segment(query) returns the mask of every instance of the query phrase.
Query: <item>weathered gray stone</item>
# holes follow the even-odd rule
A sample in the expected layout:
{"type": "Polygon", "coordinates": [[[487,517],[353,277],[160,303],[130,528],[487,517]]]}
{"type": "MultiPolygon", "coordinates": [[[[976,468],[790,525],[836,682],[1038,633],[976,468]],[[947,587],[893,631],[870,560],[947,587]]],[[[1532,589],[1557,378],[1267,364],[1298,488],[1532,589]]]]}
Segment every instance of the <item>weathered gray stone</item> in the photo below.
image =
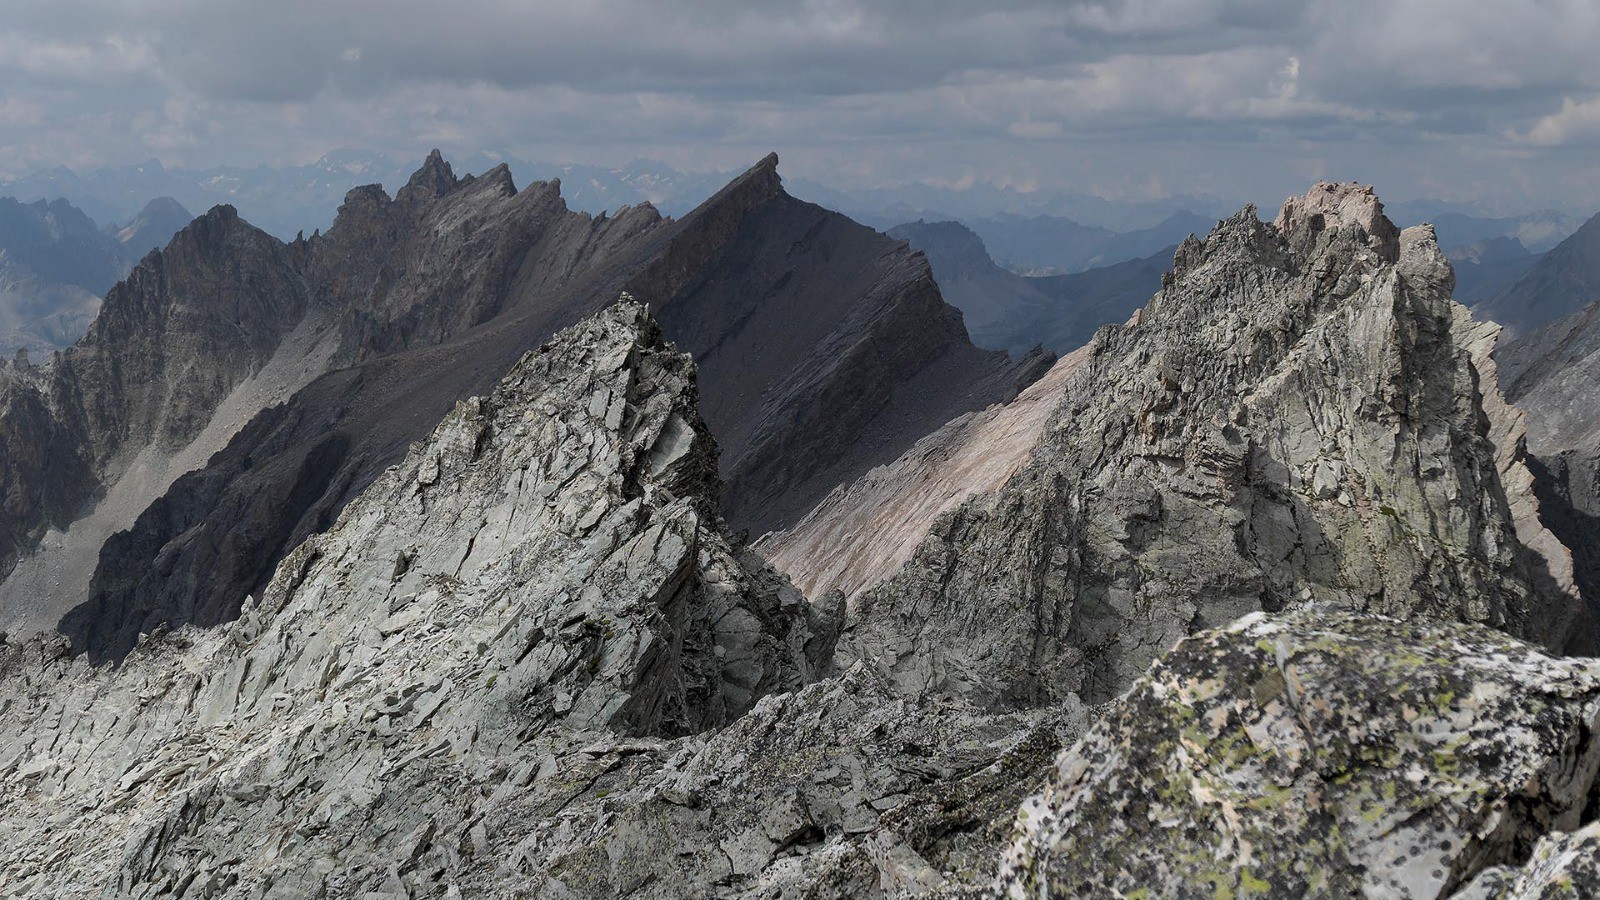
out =
{"type": "Polygon", "coordinates": [[[1515,511],[1505,487],[1528,481],[1515,441],[1499,448],[1484,412],[1485,390],[1473,354],[1483,336],[1450,300],[1452,276],[1429,227],[1395,231],[1368,188],[1324,184],[1286,206],[1277,226],[1262,224],[1250,208],[1178,249],[1175,271],[1132,324],[1101,330],[1028,463],[996,492],[974,498],[939,518],[906,567],[859,598],[840,645],[842,655],[879,664],[908,692],[948,693],[1008,704],[1039,704],[1076,693],[1092,703],[1115,697],[1177,638],[1257,610],[1275,610],[1314,599],[1395,617],[1427,616],[1490,625],[1554,648],[1589,646],[1593,636],[1557,546],[1536,553],[1523,544],[1529,516],[1515,511]]]}
{"type": "Polygon", "coordinates": [[[478,867],[462,857],[460,837],[510,800],[499,787],[539,785],[534,795],[592,796],[594,781],[621,764],[632,770],[666,745],[619,743],[613,735],[680,735],[726,724],[771,692],[799,688],[827,667],[833,642],[780,577],[734,552],[717,521],[714,445],[698,423],[692,362],[666,345],[642,306],[625,301],[528,356],[490,396],[469,400],[347,510],[333,529],[290,554],[262,598],[225,629],[151,634],[119,669],[91,669],[40,638],[0,652],[0,745],[6,748],[0,791],[0,891],[72,896],[181,894],[198,872],[285,897],[443,891],[478,867]],[[621,414],[588,406],[598,385],[617,385],[621,414]],[[685,422],[694,436],[667,461],[653,451],[664,437],[681,444],[685,422]]]}
{"type": "Polygon", "coordinates": [[[1452,900],[1580,900],[1600,895],[1600,823],[1592,823],[1574,832],[1554,835],[1538,842],[1528,863],[1520,867],[1499,866],[1486,870],[1454,896],[1452,900]]]}
{"type": "Polygon", "coordinates": [[[1078,745],[1062,755],[1046,790],[1023,805],[1001,880],[1008,897],[1143,896],[1155,897],[1292,896],[1444,897],[1487,866],[1521,860],[1543,834],[1577,827],[1600,765],[1600,665],[1591,660],[1557,660],[1488,629],[1438,622],[1402,622],[1318,606],[1277,617],[1260,614],[1186,640],[1145,676],[1078,745]]]}

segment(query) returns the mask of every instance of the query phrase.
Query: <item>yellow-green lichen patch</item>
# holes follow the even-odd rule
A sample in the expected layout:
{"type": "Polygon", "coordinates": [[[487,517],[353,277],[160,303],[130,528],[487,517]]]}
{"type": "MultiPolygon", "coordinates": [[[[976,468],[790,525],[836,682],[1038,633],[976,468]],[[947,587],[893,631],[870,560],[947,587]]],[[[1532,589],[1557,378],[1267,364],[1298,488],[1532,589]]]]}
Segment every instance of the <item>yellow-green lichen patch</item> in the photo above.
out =
{"type": "Polygon", "coordinates": [[[1026,871],[1064,896],[1125,895],[1136,888],[1171,897],[1438,895],[1463,867],[1488,856],[1478,835],[1493,832],[1508,815],[1526,817],[1535,826],[1581,809],[1589,784],[1582,777],[1552,788],[1548,773],[1578,766],[1586,750],[1560,735],[1586,735],[1587,708],[1600,705],[1600,673],[1594,663],[1553,660],[1495,633],[1444,623],[1410,624],[1314,607],[1271,618],[1258,617],[1186,640],[1132,689],[1082,741],[1063,756],[1059,771],[1077,773],[1071,782],[1054,781],[1037,799],[1040,813],[1019,824],[1018,841],[1050,851],[1012,854],[1047,869],[1026,871]]]}

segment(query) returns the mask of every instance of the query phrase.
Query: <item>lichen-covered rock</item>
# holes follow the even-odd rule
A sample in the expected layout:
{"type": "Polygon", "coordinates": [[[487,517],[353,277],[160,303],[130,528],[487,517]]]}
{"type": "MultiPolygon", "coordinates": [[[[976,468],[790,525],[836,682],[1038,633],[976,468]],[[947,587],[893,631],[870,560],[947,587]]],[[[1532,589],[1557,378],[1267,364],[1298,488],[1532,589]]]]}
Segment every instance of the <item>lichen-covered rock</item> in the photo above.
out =
{"type": "Polygon", "coordinates": [[[975,498],[942,516],[904,569],[860,597],[841,643],[842,656],[880,664],[905,690],[950,693],[1018,706],[1045,703],[1075,693],[1092,703],[1114,698],[1179,638],[1259,610],[1276,610],[1314,600],[1399,618],[1422,616],[1490,625],[1555,649],[1589,645],[1593,632],[1566,576],[1559,547],[1542,556],[1524,546],[1505,484],[1526,482],[1521,458],[1496,447],[1473,354],[1483,337],[1449,299],[1454,278],[1427,225],[1396,232],[1367,188],[1325,184],[1286,206],[1277,226],[1262,223],[1250,208],[1178,248],[1174,271],[1133,324],[1101,330],[1028,463],[999,491],[975,498]]]}
{"type": "Polygon", "coordinates": [[[1465,888],[1453,896],[1452,900],[1581,900],[1600,896],[1600,823],[1593,823],[1575,832],[1555,835],[1538,842],[1528,863],[1520,867],[1499,866],[1486,870],[1465,888]]]}
{"type": "Polygon", "coordinates": [[[731,545],[716,519],[715,447],[697,416],[693,362],[667,345],[642,306],[625,301],[531,353],[490,395],[466,402],[346,510],[335,527],[288,556],[262,599],[226,628],[152,635],[118,668],[92,669],[57,637],[0,647],[0,894],[125,897],[242,895],[280,897],[441,894],[473,872],[500,864],[471,859],[482,821],[535,780],[581,795],[613,764],[668,738],[726,724],[771,692],[795,689],[814,679],[831,658],[831,631],[786,581],[731,545]]]}
{"type": "Polygon", "coordinates": [[[1444,897],[1488,866],[1523,860],[1541,835],[1578,826],[1600,765],[1600,666],[1588,660],[1557,660],[1489,629],[1437,622],[1406,622],[1317,607],[1275,617],[1260,613],[1184,641],[1149,672],[1078,745],[1062,755],[1046,789],[1023,805],[1001,878],[1004,893],[1015,898],[1097,896],[1198,897],[1295,896],[1444,897]]]}

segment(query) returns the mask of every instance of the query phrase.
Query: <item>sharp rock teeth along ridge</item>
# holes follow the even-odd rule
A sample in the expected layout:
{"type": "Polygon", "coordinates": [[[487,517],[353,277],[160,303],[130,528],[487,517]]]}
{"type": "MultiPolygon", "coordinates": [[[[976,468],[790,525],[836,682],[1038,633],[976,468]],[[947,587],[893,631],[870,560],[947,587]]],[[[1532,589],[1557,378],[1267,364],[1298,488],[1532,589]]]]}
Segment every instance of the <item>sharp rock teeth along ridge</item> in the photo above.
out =
{"type": "Polygon", "coordinates": [[[422,884],[471,853],[469,832],[495,802],[490,786],[514,792],[534,778],[552,778],[577,791],[634,752],[653,752],[664,738],[725,724],[770,692],[796,688],[813,679],[832,655],[829,630],[792,587],[730,544],[717,525],[714,445],[698,420],[692,361],[666,345],[642,306],[624,301],[531,354],[490,395],[463,402],[431,435],[346,509],[336,527],[304,544],[283,563],[262,598],[228,627],[151,636],[120,668],[94,668],[64,656],[61,638],[41,637],[6,649],[0,703],[5,833],[0,893],[178,895],[197,878],[202,892],[270,885],[277,896],[314,896],[336,884],[382,890],[391,879],[422,884]],[[61,890],[65,872],[79,887],[61,890]]]}
{"type": "Polygon", "coordinates": [[[1472,353],[1483,337],[1450,298],[1452,275],[1428,225],[1397,231],[1368,187],[1324,184],[1287,203],[1274,226],[1247,209],[1178,248],[1174,270],[1132,324],[1099,332],[1027,464],[999,490],[970,500],[939,518],[906,567],[860,597],[841,643],[843,659],[888,659],[895,678],[907,688],[974,696],[1007,704],[1034,704],[1071,694],[1102,701],[1118,694],[1184,633],[1316,599],[1395,617],[1429,616],[1492,626],[1556,649],[1590,644],[1593,634],[1571,586],[1570,559],[1557,541],[1530,541],[1538,518],[1514,514],[1504,486],[1521,469],[1519,446],[1497,446],[1485,410],[1486,383],[1472,353]]]}

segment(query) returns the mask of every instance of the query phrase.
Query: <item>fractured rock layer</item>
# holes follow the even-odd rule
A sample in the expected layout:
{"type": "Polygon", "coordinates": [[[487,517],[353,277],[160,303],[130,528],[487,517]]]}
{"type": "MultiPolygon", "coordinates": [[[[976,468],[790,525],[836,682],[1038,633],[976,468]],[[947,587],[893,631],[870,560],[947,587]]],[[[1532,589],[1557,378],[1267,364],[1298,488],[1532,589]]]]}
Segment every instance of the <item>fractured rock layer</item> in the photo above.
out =
{"type": "Polygon", "coordinates": [[[229,627],[154,635],[119,668],[94,669],[65,655],[62,640],[43,637],[5,648],[0,679],[2,891],[67,896],[142,896],[249,891],[255,896],[353,896],[364,890],[441,890],[473,873],[493,875],[481,824],[531,782],[583,786],[655,739],[725,724],[772,691],[794,688],[813,678],[831,655],[831,634],[792,588],[750,558],[740,558],[715,526],[715,454],[697,414],[692,362],[665,345],[640,305],[625,302],[525,359],[491,395],[465,402],[343,514],[336,526],[286,558],[261,600],[229,627]]]}
{"type": "Polygon", "coordinates": [[[1541,835],[1578,826],[1600,765],[1600,667],[1590,660],[1557,660],[1488,630],[1438,622],[1408,623],[1316,607],[1275,618],[1261,614],[1184,641],[1149,672],[1076,747],[1062,755],[1045,791],[1024,803],[1001,879],[1010,897],[1132,895],[1137,889],[1159,897],[1330,896],[1444,897],[1485,867],[1525,859],[1541,835]]]}
{"type": "Polygon", "coordinates": [[[1475,339],[1450,302],[1450,269],[1426,225],[1398,234],[1366,188],[1329,185],[1285,206],[1280,227],[1262,224],[1250,208],[1178,250],[1175,270],[1133,325],[1101,331],[1031,461],[998,492],[972,499],[941,517],[906,568],[862,596],[840,647],[846,659],[882,660],[905,688],[1031,704],[1072,693],[1097,701],[1125,690],[1155,656],[1185,634],[1253,612],[1318,599],[1389,616],[1429,616],[1492,625],[1551,647],[1582,646],[1591,636],[1580,606],[1542,557],[1524,547],[1504,484],[1522,463],[1502,459],[1492,439],[1471,347],[1475,339]]]}

